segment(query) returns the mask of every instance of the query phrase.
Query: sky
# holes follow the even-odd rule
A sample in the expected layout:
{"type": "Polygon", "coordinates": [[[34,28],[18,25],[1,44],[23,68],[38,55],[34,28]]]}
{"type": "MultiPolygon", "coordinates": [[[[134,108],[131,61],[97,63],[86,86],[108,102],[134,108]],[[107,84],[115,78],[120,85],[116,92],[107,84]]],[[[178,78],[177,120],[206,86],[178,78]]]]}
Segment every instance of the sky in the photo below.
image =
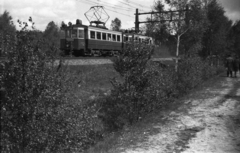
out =
{"type": "MultiPolygon", "coordinates": [[[[49,22],[53,21],[59,25],[60,25],[63,20],[66,23],[70,22],[75,23],[77,18],[78,19],[82,20],[82,24],[89,25],[89,20],[85,17],[84,13],[89,12],[87,13],[89,17],[93,16],[93,12],[89,11],[92,6],[105,6],[105,10],[110,17],[106,23],[106,27],[110,28],[111,21],[117,17],[121,20],[123,29],[129,29],[134,27],[135,16],[134,14],[137,7],[139,10],[139,12],[150,12],[155,0],[0,0],[0,15],[6,10],[9,12],[13,19],[16,26],[17,24],[17,20],[25,21],[29,20],[28,19],[30,15],[35,23],[36,29],[40,30],[44,30],[49,22]]],[[[240,20],[240,0],[218,0],[224,8],[228,17],[234,21],[236,20],[240,20]]],[[[148,15],[139,16],[140,21],[144,21],[148,15]]],[[[101,19],[107,19],[103,14],[101,19]]],[[[101,9],[98,11],[101,12],[101,9]]]]}

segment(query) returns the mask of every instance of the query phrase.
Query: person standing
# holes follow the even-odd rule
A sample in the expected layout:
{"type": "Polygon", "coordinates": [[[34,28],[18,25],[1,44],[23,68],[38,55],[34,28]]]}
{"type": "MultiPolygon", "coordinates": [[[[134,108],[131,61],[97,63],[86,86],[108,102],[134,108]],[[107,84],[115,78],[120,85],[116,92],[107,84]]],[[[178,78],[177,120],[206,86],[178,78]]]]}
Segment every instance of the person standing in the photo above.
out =
{"type": "Polygon", "coordinates": [[[232,77],[232,73],[234,65],[232,64],[234,64],[234,60],[232,56],[231,58],[231,55],[227,55],[229,56],[226,58],[225,66],[227,71],[227,77],[232,77]]]}
{"type": "Polygon", "coordinates": [[[234,68],[233,66],[234,76],[237,77],[236,75],[239,70],[239,74],[240,72],[240,61],[239,57],[237,57],[234,62],[234,68]]]}
{"type": "Polygon", "coordinates": [[[239,68],[238,67],[239,65],[238,58],[235,58],[233,61],[233,67],[234,77],[237,77],[237,72],[239,68]]]}

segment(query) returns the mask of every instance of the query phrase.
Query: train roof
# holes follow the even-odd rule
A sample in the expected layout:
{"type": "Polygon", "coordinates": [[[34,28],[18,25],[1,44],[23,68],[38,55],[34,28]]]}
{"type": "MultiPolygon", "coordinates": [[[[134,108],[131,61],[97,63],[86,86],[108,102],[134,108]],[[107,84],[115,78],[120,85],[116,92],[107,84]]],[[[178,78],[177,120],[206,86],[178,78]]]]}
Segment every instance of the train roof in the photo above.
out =
{"type": "Polygon", "coordinates": [[[92,26],[88,26],[88,29],[92,30],[101,31],[113,33],[122,34],[122,32],[120,31],[116,31],[105,29],[98,27],[92,26]]]}
{"type": "Polygon", "coordinates": [[[116,31],[110,30],[106,28],[102,27],[94,26],[89,25],[89,26],[81,24],[73,24],[75,25],[68,26],[63,29],[79,28],[77,27],[81,28],[80,27],[88,28],[88,29],[97,31],[109,33],[110,31],[110,33],[121,34],[123,33],[125,35],[129,35],[133,36],[134,34],[134,37],[147,38],[152,38],[152,37],[140,34],[132,33],[121,31],[116,31]]]}

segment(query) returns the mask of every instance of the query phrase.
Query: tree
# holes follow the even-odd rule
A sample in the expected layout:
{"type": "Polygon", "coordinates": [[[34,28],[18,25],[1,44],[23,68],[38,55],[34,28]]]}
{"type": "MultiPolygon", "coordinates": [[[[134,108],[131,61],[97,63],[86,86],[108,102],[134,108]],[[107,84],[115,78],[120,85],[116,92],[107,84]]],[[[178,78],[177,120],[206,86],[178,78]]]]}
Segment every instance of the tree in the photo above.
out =
{"type": "MultiPolygon", "coordinates": [[[[165,3],[169,5],[171,11],[176,11],[181,10],[178,12],[172,12],[166,13],[154,14],[154,20],[160,21],[153,24],[150,24],[148,29],[152,28],[152,34],[156,40],[155,41],[163,42],[165,44],[170,47],[170,51],[176,55],[176,71],[178,66],[178,56],[182,54],[185,56],[191,56],[198,53],[202,48],[202,37],[207,25],[206,12],[203,5],[202,1],[194,0],[166,0],[165,3]],[[187,9],[188,7],[188,11],[183,11],[187,9]],[[169,19],[171,21],[165,21],[169,19]]],[[[154,7],[157,12],[166,11],[168,10],[164,10],[164,3],[158,0],[154,7]]]]}
{"type": "Polygon", "coordinates": [[[60,29],[63,29],[67,27],[67,24],[63,21],[62,20],[60,29]]]}
{"type": "Polygon", "coordinates": [[[16,30],[15,25],[13,23],[12,18],[9,12],[7,11],[3,11],[5,12],[1,15],[0,16],[0,31],[15,32],[16,30]]]}
{"type": "MultiPolygon", "coordinates": [[[[176,60],[175,69],[177,72],[178,66],[179,50],[180,44],[180,40],[182,35],[186,33],[189,29],[189,27],[187,23],[183,20],[185,17],[185,13],[181,11],[182,12],[178,12],[178,14],[174,15],[176,17],[173,22],[170,22],[169,27],[170,33],[174,34],[175,35],[177,40],[176,51],[176,60]]],[[[170,5],[172,11],[173,10],[186,10],[187,0],[179,0],[181,1],[171,0],[173,1],[168,0],[167,3],[168,4],[170,5]]]]}
{"type": "Polygon", "coordinates": [[[231,28],[231,29],[229,33],[230,36],[229,36],[228,40],[231,40],[231,45],[229,49],[230,51],[231,52],[239,56],[240,58],[240,20],[239,20],[235,22],[231,28]]]}
{"type": "Polygon", "coordinates": [[[189,11],[186,20],[186,22],[188,22],[189,29],[188,32],[183,35],[181,41],[181,48],[180,53],[187,57],[188,57],[199,54],[203,48],[202,41],[203,36],[208,26],[207,13],[203,1],[196,0],[192,0],[188,3],[189,11]]]}
{"type": "Polygon", "coordinates": [[[58,25],[53,21],[49,22],[43,34],[43,37],[49,41],[50,43],[51,41],[51,44],[56,46],[59,47],[60,47],[60,29],[58,25]]]}
{"type": "Polygon", "coordinates": [[[5,12],[1,15],[0,16],[0,56],[4,56],[3,54],[3,50],[5,50],[4,42],[6,41],[6,36],[12,37],[11,38],[12,42],[13,41],[15,32],[16,30],[15,25],[13,23],[12,18],[9,12],[7,11],[3,11],[5,12]]]}
{"type": "Polygon", "coordinates": [[[117,18],[113,19],[115,20],[112,20],[111,24],[111,28],[109,29],[116,31],[120,31],[121,25],[121,20],[117,18]]]}
{"type": "Polygon", "coordinates": [[[207,13],[207,17],[208,19],[209,25],[207,29],[204,34],[203,40],[203,49],[201,53],[202,56],[205,57],[213,55],[217,55],[222,56],[226,50],[227,46],[227,37],[229,30],[231,26],[231,22],[224,14],[225,12],[222,6],[215,0],[211,0],[209,1],[208,1],[206,9],[207,13]]]}
{"type": "MultiPolygon", "coordinates": [[[[146,27],[146,35],[154,38],[156,44],[158,44],[167,43],[170,35],[167,29],[167,23],[164,21],[161,20],[164,20],[166,16],[164,16],[157,14],[153,14],[153,20],[156,21],[160,21],[162,22],[150,22],[145,25],[146,27]]],[[[154,11],[159,12],[164,11],[164,5],[161,1],[157,1],[154,6],[154,11]]],[[[147,21],[151,21],[151,19],[149,18],[147,18],[147,21]]]]}

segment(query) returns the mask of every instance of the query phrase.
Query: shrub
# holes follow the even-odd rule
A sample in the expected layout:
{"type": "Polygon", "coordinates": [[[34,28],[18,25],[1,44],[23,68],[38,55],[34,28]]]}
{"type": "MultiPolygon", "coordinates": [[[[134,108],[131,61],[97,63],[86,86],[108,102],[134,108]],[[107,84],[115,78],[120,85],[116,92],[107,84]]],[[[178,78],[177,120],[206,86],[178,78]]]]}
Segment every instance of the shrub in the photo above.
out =
{"type": "Polygon", "coordinates": [[[120,82],[116,80],[112,80],[113,88],[110,96],[106,97],[102,102],[102,107],[101,111],[102,115],[100,115],[107,128],[107,129],[111,130],[121,128],[127,124],[131,124],[136,121],[140,119],[145,113],[149,111],[150,108],[151,94],[155,92],[151,90],[151,79],[155,72],[148,68],[149,62],[153,49],[152,47],[140,44],[128,44],[123,52],[120,56],[115,59],[114,63],[114,67],[117,72],[122,76],[124,81],[120,82]]]}
{"type": "Polygon", "coordinates": [[[98,137],[96,125],[96,105],[92,104],[86,105],[82,105],[81,103],[71,91],[73,87],[71,74],[68,74],[62,65],[63,61],[57,66],[55,55],[57,48],[53,46],[46,48],[47,43],[40,37],[36,35],[34,31],[24,29],[16,33],[13,40],[7,39],[3,41],[4,48],[3,52],[5,59],[1,61],[1,72],[0,76],[1,96],[1,152],[76,152],[80,152],[90,145],[94,144],[98,137]]]}
{"type": "Polygon", "coordinates": [[[195,57],[186,58],[182,59],[182,60],[179,65],[179,70],[176,75],[177,79],[177,90],[182,92],[182,94],[192,89],[204,81],[222,72],[222,66],[210,65],[209,66],[209,62],[205,60],[203,60],[198,56],[193,56],[195,57]]]}
{"type": "Polygon", "coordinates": [[[199,57],[197,56],[182,59],[179,65],[179,69],[176,73],[173,67],[163,68],[155,63],[150,61],[149,58],[151,55],[151,48],[148,46],[132,44],[124,50],[123,54],[116,59],[114,63],[115,68],[123,78],[123,82],[113,80],[113,89],[110,95],[103,99],[101,99],[101,110],[99,115],[108,131],[115,130],[121,128],[126,125],[131,124],[137,121],[153,110],[160,108],[171,102],[176,98],[186,93],[210,77],[216,74],[217,68],[209,65],[199,57]]]}

